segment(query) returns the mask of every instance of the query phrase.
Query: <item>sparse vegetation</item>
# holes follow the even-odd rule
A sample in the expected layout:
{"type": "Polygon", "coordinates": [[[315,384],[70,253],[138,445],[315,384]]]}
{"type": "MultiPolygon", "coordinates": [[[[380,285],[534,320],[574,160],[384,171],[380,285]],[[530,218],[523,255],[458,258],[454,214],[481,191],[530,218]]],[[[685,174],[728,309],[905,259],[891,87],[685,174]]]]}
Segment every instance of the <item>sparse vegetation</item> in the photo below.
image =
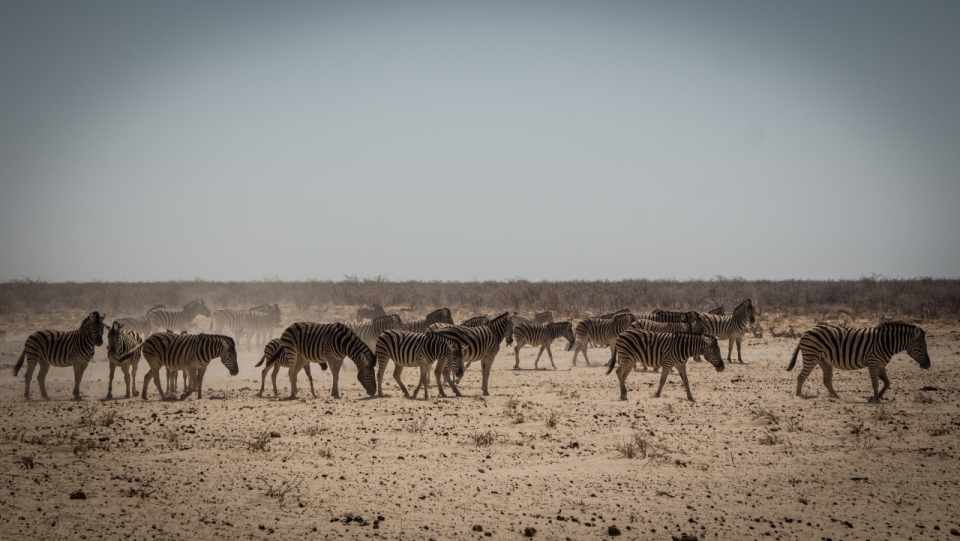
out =
{"type": "Polygon", "coordinates": [[[314,425],[307,428],[304,432],[307,436],[314,437],[328,432],[329,428],[322,425],[314,425]]]}
{"type": "Polygon", "coordinates": [[[799,432],[803,432],[803,425],[798,419],[794,418],[790,418],[786,421],[786,425],[785,427],[787,431],[792,433],[799,432]]]}
{"type": "Polygon", "coordinates": [[[770,421],[772,424],[779,425],[780,421],[780,417],[773,412],[773,410],[763,408],[759,406],[751,411],[754,420],[763,419],[770,421]]]}
{"type": "Polygon", "coordinates": [[[179,435],[176,431],[169,429],[165,429],[161,434],[161,438],[171,444],[175,445],[179,443],[179,435]]]}
{"type": "Polygon", "coordinates": [[[921,404],[931,404],[934,402],[933,398],[924,393],[921,391],[916,394],[914,398],[914,402],[921,404]]]}
{"type": "Polygon", "coordinates": [[[129,487],[120,491],[121,495],[126,497],[144,499],[148,498],[158,491],[153,485],[156,479],[150,479],[140,484],[138,487],[129,487]]]}
{"type": "Polygon", "coordinates": [[[36,453],[29,453],[31,454],[22,455],[18,458],[25,469],[33,469],[36,465],[35,461],[36,453]]]}
{"type": "Polygon", "coordinates": [[[323,447],[319,449],[318,453],[321,458],[328,459],[332,459],[334,455],[332,450],[329,445],[329,443],[325,443],[323,447]]]}
{"type": "Polygon", "coordinates": [[[478,448],[491,446],[499,437],[499,433],[488,430],[486,431],[478,431],[471,434],[471,438],[478,448]]]}
{"type": "Polygon", "coordinates": [[[407,432],[414,433],[422,436],[424,431],[426,428],[428,420],[426,411],[422,411],[420,415],[410,420],[407,424],[405,428],[407,432]]]}
{"type": "Polygon", "coordinates": [[[552,411],[546,416],[545,423],[548,428],[555,428],[559,421],[559,416],[556,411],[552,411]]]}
{"type": "Polygon", "coordinates": [[[297,498],[299,502],[299,488],[303,481],[303,477],[297,476],[292,479],[286,479],[282,480],[278,483],[270,480],[263,476],[257,478],[267,486],[266,496],[277,499],[281,507],[285,506],[287,495],[294,491],[297,491],[297,498]]]}
{"type": "Polygon", "coordinates": [[[767,434],[759,439],[759,443],[762,445],[768,445],[772,446],[781,444],[785,442],[784,438],[772,432],[767,434]]]}
{"type": "Polygon", "coordinates": [[[262,431],[255,435],[252,440],[243,441],[250,452],[264,452],[268,451],[271,438],[270,431],[262,431]]]}

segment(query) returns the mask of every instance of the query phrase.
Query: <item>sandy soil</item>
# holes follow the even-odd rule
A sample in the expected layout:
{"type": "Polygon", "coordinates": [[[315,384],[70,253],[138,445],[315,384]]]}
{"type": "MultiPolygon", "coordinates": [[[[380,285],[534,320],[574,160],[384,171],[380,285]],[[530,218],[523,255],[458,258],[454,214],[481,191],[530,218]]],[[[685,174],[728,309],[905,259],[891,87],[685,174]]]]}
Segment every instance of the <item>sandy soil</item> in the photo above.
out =
{"type": "MultiPolygon", "coordinates": [[[[902,353],[889,366],[892,387],[882,407],[866,404],[870,382],[866,371],[838,374],[835,385],[843,400],[827,399],[817,370],[806,385],[810,400],[793,397],[797,372],[784,372],[796,339],[747,339],[744,365],[733,364],[720,374],[705,363],[691,363],[689,372],[695,403],[686,402],[678,376],[672,375],[661,399],[651,397],[658,375],[640,372],[628,378],[629,400],[621,403],[616,378],[601,367],[574,367],[559,341],[554,348],[559,370],[532,370],[535,348],[521,350],[522,371],[513,371],[513,350],[500,351],[491,380],[491,397],[479,397],[479,366],[470,367],[463,381],[464,398],[418,400],[404,399],[388,373],[389,398],[367,399],[351,370],[342,375],[343,400],[330,399],[330,373],[313,368],[320,397],[286,401],[255,397],[260,385],[259,354],[241,349],[241,373],[232,378],[217,360],[207,374],[204,399],[162,403],[152,388],[150,398],[106,401],[107,363],[93,362],[83,382],[84,401],[71,401],[72,370],[51,369],[47,384],[52,401],[23,402],[23,378],[9,375],[26,333],[7,320],[11,332],[0,351],[0,539],[373,538],[400,539],[519,539],[529,527],[539,539],[611,539],[614,525],[625,539],[667,539],[685,533],[704,539],[948,539],[960,526],[960,439],[960,339],[957,324],[926,324],[933,367],[925,372],[902,353]],[[618,449],[638,438],[646,444],[646,457],[624,458],[618,449]],[[281,500],[267,491],[285,483],[294,485],[281,500]],[[478,448],[476,436],[492,434],[493,444],[478,448]],[[267,442],[263,451],[251,444],[263,433],[267,442]],[[70,499],[81,490],[87,499],[70,499]]],[[[594,364],[607,359],[607,350],[590,349],[594,364]]],[[[278,379],[283,397],[289,386],[284,369],[278,379]]],[[[404,381],[413,386],[418,375],[407,369],[404,381]]]]}

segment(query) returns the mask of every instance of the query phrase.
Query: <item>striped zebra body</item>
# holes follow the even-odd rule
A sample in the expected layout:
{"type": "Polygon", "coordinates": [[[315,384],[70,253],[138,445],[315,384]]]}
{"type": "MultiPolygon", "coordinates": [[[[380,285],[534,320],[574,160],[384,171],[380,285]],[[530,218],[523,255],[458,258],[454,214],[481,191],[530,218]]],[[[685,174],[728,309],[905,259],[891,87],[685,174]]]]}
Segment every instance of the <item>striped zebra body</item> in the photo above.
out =
{"type": "Polygon", "coordinates": [[[136,332],[144,337],[144,338],[150,335],[153,330],[149,320],[148,314],[152,311],[166,308],[164,304],[159,304],[150,309],[144,314],[140,316],[118,318],[114,321],[123,325],[124,330],[136,332]]]}
{"type": "Polygon", "coordinates": [[[699,318],[699,313],[695,311],[688,311],[684,312],[655,309],[650,315],[649,319],[658,322],[681,322],[690,324],[699,318]]]}
{"type": "Polygon", "coordinates": [[[794,368],[799,352],[803,354],[803,367],[798,377],[796,395],[801,396],[802,386],[814,367],[819,365],[823,373],[824,384],[833,398],[839,398],[832,385],[833,369],[852,370],[867,368],[870,374],[873,393],[870,403],[878,403],[890,384],[885,368],[894,354],[904,351],[919,364],[922,369],[929,369],[930,361],[923,329],[910,323],[900,322],[883,322],[875,327],[854,329],[828,325],[818,325],[803,334],[787,368],[788,372],[794,368]],[[878,379],[883,382],[883,388],[878,391],[878,379]]]}
{"type": "MultiPolygon", "coordinates": [[[[468,365],[475,361],[481,361],[482,373],[482,392],[484,396],[489,396],[488,384],[491,367],[496,355],[499,351],[501,341],[505,339],[508,346],[512,343],[512,322],[509,313],[503,313],[492,320],[488,325],[477,327],[451,327],[438,330],[434,333],[449,341],[457,343],[462,350],[463,365],[468,365]]],[[[458,382],[462,378],[463,369],[456,374],[458,382]]]]}
{"type": "Polygon", "coordinates": [[[149,371],[144,378],[140,397],[146,401],[149,382],[153,380],[162,399],[173,398],[168,380],[168,393],[164,393],[159,380],[160,367],[166,368],[168,376],[172,373],[175,379],[177,371],[185,371],[189,377],[189,382],[181,399],[187,397],[196,389],[198,399],[202,398],[202,383],[203,377],[212,359],[219,358],[231,375],[235,376],[238,372],[237,355],[235,343],[232,337],[216,334],[206,334],[192,335],[163,332],[154,334],[144,340],[141,350],[144,358],[149,366],[149,371]]]}
{"type": "Polygon", "coordinates": [[[107,356],[110,364],[110,370],[107,399],[113,399],[112,388],[116,367],[120,368],[124,376],[126,388],[125,398],[131,398],[131,382],[133,395],[137,394],[136,385],[136,375],[141,355],[139,351],[132,357],[122,362],[118,361],[119,357],[130,351],[137,349],[143,343],[137,332],[124,329],[122,324],[115,321],[108,332],[107,356]]]}
{"type": "Polygon", "coordinates": [[[218,309],[212,312],[209,331],[215,334],[223,334],[224,329],[229,330],[239,342],[243,329],[243,315],[248,312],[246,310],[218,309]]]}
{"type": "Polygon", "coordinates": [[[587,354],[587,346],[591,343],[611,347],[611,360],[615,359],[615,350],[614,346],[618,335],[626,330],[635,319],[633,313],[625,312],[610,319],[592,318],[584,319],[578,323],[575,329],[575,337],[577,342],[575,346],[573,361],[573,365],[576,366],[577,355],[582,351],[587,366],[591,366],[587,354]]]}
{"type": "Polygon", "coordinates": [[[183,309],[179,310],[159,309],[154,310],[148,313],[148,318],[153,330],[168,329],[175,331],[187,331],[192,325],[197,315],[202,315],[206,317],[211,317],[211,313],[205,305],[203,300],[198,299],[185,305],[183,309]]]}
{"type": "Polygon", "coordinates": [[[615,367],[620,384],[621,400],[627,400],[626,378],[638,363],[646,367],[662,369],[659,385],[654,397],[659,397],[671,369],[676,368],[682,380],[688,400],[693,401],[686,372],[686,360],[693,355],[705,355],[708,361],[715,367],[718,372],[723,371],[724,365],[716,338],[694,333],[656,333],[635,329],[630,329],[619,336],[616,341],[616,360],[612,359],[608,364],[608,375],[615,367]]]}
{"type": "Polygon", "coordinates": [[[542,325],[527,325],[523,324],[514,327],[513,332],[515,355],[516,360],[514,370],[519,369],[519,351],[524,345],[541,346],[535,362],[535,369],[538,369],[538,362],[545,349],[548,354],[552,367],[556,370],[550,346],[555,339],[563,337],[567,339],[568,343],[565,351],[569,351],[574,347],[575,339],[572,324],[568,322],[559,322],[542,325]]]}
{"type": "Polygon", "coordinates": [[[91,312],[81,323],[77,330],[67,331],[41,330],[32,334],[25,340],[24,349],[13,368],[13,375],[16,376],[26,360],[25,387],[24,398],[30,400],[30,384],[34,370],[39,362],[40,368],[36,377],[43,399],[49,399],[45,387],[45,378],[50,366],[63,367],[72,366],[74,370],[75,382],[73,393],[75,399],[80,399],[79,387],[82,376],[95,351],[95,347],[103,345],[104,318],[97,312],[91,312]]]}
{"type": "Polygon", "coordinates": [[[726,315],[725,311],[723,306],[719,306],[707,312],[708,314],[722,316],[726,315]]]}
{"type": "Polygon", "coordinates": [[[698,314],[703,334],[713,336],[719,340],[728,339],[728,353],[727,362],[731,362],[732,351],[734,343],[736,343],[738,354],[738,360],[742,365],[741,348],[741,342],[744,335],[756,322],[753,305],[751,299],[746,299],[735,308],[731,316],[720,316],[709,314],[698,314]]]}
{"type": "Polygon", "coordinates": [[[243,312],[241,323],[242,326],[241,335],[246,336],[248,349],[249,350],[251,346],[251,339],[256,338],[258,345],[266,342],[274,329],[280,326],[281,322],[281,313],[278,305],[276,303],[265,312],[252,310],[243,312]]]}
{"type": "Polygon", "coordinates": [[[441,382],[441,374],[456,396],[463,396],[450,377],[451,370],[462,373],[462,358],[459,346],[452,344],[435,333],[416,333],[400,330],[389,330],[380,335],[376,344],[376,357],[378,366],[377,381],[377,396],[383,396],[382,387],[387,364],[392,359],[395,365],[394,378],[406,397],[411,398],[401,379],[402,370],[406,367],[417,367],[420,371],[420,380],[412,395],[415,400],[421,386],[424,390],[424,400],[428,399],[428,390],[430,383],[430,367],[436,362],[435,374],[439,393],[442,397],[446,397],[441,382]]]}
{"type": "Polygon", "coordinates": [[[486,315],[481,315],[470,318],[462,322],[459,326],[472,327],[476,327],[489,324],[490,320],[486,315]]]}
{"type": "Polygon", "coordinates": [[[692,325],[685,322],[660,322],[647,319],[638,319],[630,324],[629,329],[644,330],[649,332],[668,333],[691,332],[700,334],[702,330],[698,318],[692,325]]]}
{"type": "Polygon", "coordinates": [[[433,332],[443,328],[453,327],[455,325],[451,325],[446,323],[440,322],[439,322],[431,324],[427,329],[427,332],[433,332]]]}
{"type": "MultiPolygon", "coordinates": [[[[262,397],[264,391],[267,372],[272,369],[271,375],[274,393],[274,397],[279,396],[276,380],[280,368],[292,368],[292,363],[285,355],[281,353],[274,362],[266,365],[262,372],[262,377],[261,388],[257,395],[258,397],[262,397]]],[[[268,359],[272,358],[277,351],[281,349],[280,342],[280,338],[269,340],[264,349],[264,353],[256,367],[263,365],[268,359]]],[[[304,366],[304,371],[308,378],[310,385],[311,393],[315,396],[314,384],[309,363],[304,366]]]]}
{"type": "Polygon", "coordinates": [[[621,309],[614,312],[609,313],[598,316],[588,319],[612,319],[617,316],[622,315],[628,314],[632,313],[630,309],[621,309]]]}
{"type": "Polygon", "coordinates": [[[445,323],[450,325],[454,324],[449,308],[441,308],[430,313],[423,318],[409,322],[404,322],[400,328],[406,331],[416,333],[426,333],[430,325],[437,323],[445,323]]]}
{"type": "Polygon", "coordinates": [[[279,339],[281,348],[268,359],[268,363],[275,362],[284,354],[292,365],[290,372],[291,390],[290,400],[297,397],[296,375],[308,362],[318,362],[323,370],[329,364],[333,377],[332,397],[339,398],[339,373],[345,357],[350,357],[358,369],[358,379],[369,396],[376,392],[375,356],[372,350],[346,325],[342,323],[325,324],[305,322],[297,322],[286,328],[279,339]]]}
{"type": "Polygon", "coordinates": [[[357,323],[347,322],[343,323],[354,332],[372,351],[375,347],[377,338],[385,331],[392,329],[403,328],[403,323],[399,315],[392,314],[357,323]]]}

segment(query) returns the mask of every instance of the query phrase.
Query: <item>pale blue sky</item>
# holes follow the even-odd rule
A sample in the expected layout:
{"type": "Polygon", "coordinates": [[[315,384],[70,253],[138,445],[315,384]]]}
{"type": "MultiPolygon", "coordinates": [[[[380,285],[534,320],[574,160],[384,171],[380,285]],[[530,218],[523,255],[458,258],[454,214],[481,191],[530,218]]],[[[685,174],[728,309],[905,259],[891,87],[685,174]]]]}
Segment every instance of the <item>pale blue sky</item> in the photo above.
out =
{"type": "Polygon", "coordinates": [[[450,3],[122,2],[2,2],[0,15],[0,280],[38,276],[47,280],[298,279],[385,275],[396,280],[694,278],[721,275],[755,278],[850,278],[873,272],[888,276],[960,276],[960,2],[450,3]]]}

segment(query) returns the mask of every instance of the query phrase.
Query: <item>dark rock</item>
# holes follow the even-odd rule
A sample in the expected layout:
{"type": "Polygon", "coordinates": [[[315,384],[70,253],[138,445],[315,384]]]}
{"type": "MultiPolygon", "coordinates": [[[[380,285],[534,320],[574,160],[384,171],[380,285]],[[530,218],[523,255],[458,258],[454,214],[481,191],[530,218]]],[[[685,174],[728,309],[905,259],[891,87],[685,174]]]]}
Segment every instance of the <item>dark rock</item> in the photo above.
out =
{"type": "Polygon", "coordinates": [[[483,532],[483,527],[480,525],[473,525],[472,530],[472,531],[479,532],[483,532]]]}
{"type": "Polygon", "coordinates": [[[77,490],[69,495],[70,500],[83,499],[87,499],[87,497],[83,491],[79,490],[77,490]]]}
{"type": "Polygon", "coordinates": [[[535,533],[536,533],[536,529],[532,527],[526,527],[525,529],[524,527],[523,535],[530,538],[534,537],[535,533]]]}
{"type": "Polygon", "coordinates": [[[614,525],[610,525],[607,531],[609,536],[619,536],[621,535],[621,531],[618,527],[614,525]]]}

